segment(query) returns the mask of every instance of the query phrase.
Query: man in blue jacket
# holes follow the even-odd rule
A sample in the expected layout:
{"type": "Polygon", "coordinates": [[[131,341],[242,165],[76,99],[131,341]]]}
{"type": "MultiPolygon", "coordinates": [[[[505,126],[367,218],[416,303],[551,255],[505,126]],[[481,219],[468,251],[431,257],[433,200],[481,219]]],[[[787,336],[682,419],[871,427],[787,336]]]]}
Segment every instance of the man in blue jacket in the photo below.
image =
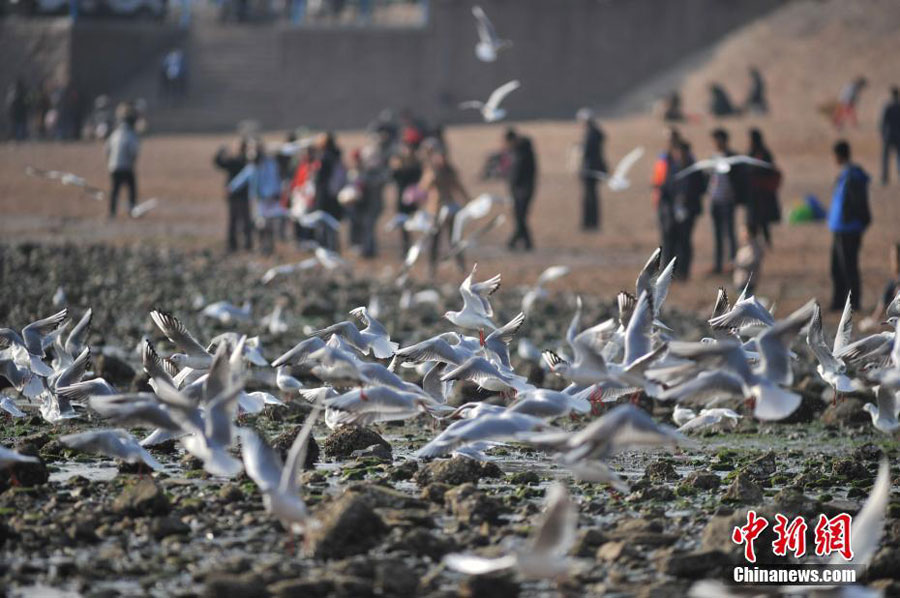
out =
{"type": "Polygon", "coordinates": [[[842,309],[848,293],[851,293],[851,302],[853,309],[859,309],[861,302],[861,289],[859,265],[859,254],[863,234],[871,220],[868,197],[868,186],[870,178],[864,170],[851,162],[850,145],[842,140],[835,144],[833,150],[840,172],[834,186],[828,219],[829,228],[833,234],[831,265],[833,292],[831,309],[837,311],[842,309]]]}

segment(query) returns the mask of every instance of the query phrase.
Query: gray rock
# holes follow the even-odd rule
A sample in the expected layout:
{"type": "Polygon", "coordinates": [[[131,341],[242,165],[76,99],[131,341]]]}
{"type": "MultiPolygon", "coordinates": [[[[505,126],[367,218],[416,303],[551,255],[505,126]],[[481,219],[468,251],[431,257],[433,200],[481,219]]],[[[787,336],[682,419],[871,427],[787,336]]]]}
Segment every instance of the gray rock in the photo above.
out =
{"type": "Polygon", "coordinates": [[[171,536],[182,535],[188,535],[191,531],[189,526],[177,518],[168,516],[154,518],[150,525],[150,533],[158,540],[171,536]]]}
{"type": "Polygon", "coordinates": [[[378,544],[388,530],[381,518],[376,514],[365,498],[357,494],[349,493],[341,497],[337,502],[322,504],[317,513],[319,525],[311,530],[308,539],[309,552],[317,558],[324,559],[341,558],[366,552],[378,544]]]}
{"type": "Polygon", "coordinates": [[[742,471],[737,474],[723,497],[723,500],[747,504],[755,504],[760,502],[763,497],[763,491],[750,475],[742,471]]]}
{"type": "Polygon", "coordinates": [[[422,488],[434,482],[449,484],[453,486],[468,483],[475,483],[482,478],[499,478],[504,475],[497,465],[493,463],[483,463],[464,457],[453,457],[452,459],[434,461],[419,470],[415,476],[415,481],[422,488]]]}
{"type": "Polygon", "coordinates": [[[462,522],[470,525],[485,522],[496,522],[502,510],[502,505],[498,500],[488,496],[471,483],[465,483],[458,487],[447,491],[444,496],[445,501],[456,518],[462,522]]]}
{"type": "Polygon", "coordinates": [[[680,578],[699,579],[710,576],[716,570],[729,565],[730,561],[726,554],[718,550],[708,550],[708,551],[685,553],[676,553],[663,560],[661,569],[665,574],[680,578]]]}
{"type": "Polygon", "coordinates": [[[245,598],[268,598],[270,594],[266,587],[255,574],[236,575],[219,573],[208,576],[202,594],[203,598],[221,598],[225,597],[234,598],[238,597],[245,598]]]}
{"type": "Polygon", "coordinates": [[[156,485],[152,479],[146,478],[137,483],[125,488],[115,500],[112,506],[113,512],[135,516],[167,515],[171,508],[167,495],[156,485]]]}
{"type": "Polygon", "coordinates": [[[342,426],[330,434],[323,443],[323,453],[326,457],[336,459],[347,459],[351,457],[354,451],[366,449],[374,444],[379,444],[389,452],[392,450],[390,444],[374,431],[356,426],[342,426]]]}

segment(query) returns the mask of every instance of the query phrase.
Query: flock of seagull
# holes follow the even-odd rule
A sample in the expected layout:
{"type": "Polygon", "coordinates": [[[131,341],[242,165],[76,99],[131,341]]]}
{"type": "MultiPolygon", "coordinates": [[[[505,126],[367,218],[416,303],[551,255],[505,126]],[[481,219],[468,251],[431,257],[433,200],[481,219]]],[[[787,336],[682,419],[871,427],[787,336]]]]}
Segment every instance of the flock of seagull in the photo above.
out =
{"type": "MultiPolygon", "coordinates": [[[[780,320],[757,298],[745,292],[732,304],[720,288],[710,322],[710,337],[694,342],[678,340],[661,318],[675,263],[662,264],[657,249],[639,273],[634,293],[619,292],[617,317],[583,327],[581,298],[565,334],[565,348],[541,353],[519,332],[536,303],[548,299],[545,286],[569,272],[563,265],[549,268],[523,297],[523,311],[507,322],[498,324],[490,299],[501,286],[500,274],[480,281],[476,265],[459,287],[462,306],[443,315],[453,329],[402,348],[366,306],[350,311],[352,318],[313,332],[270,364],[257,338],[228,331],[202,344],[175,315],[155,309],[149,318],[175,349],[163,359],[150,339],[141,342],[141,361],[153,392],[123,392],[89,371],[92,348],[87,344],[93,311],[88,309],[68,334],[69,308],[16,330],[0,329],[0,373],[26,400],[39,402],[41,416],[51,423],[78,417],[86,408],[115,426],[62,436],[59,441],[72,448],[158,469],[163,466],[149,452],[156,445],[174,438],[214,476],[235,476],[243,470],[259,486],[267,510],[291,532],[301,532],[314,522],[299,493],[299,469],[318,414],[331,429],[424,417],[445,428],[414,454],[419,460],[458,455],[483,461],[496,446],[513,442],[537,448],[579,480],[609,484],[615,491],[626,492],[629,485],[609,465],[611,458],[623,451],[690,443],[685,434],[736,420],[741,415],[719,405],[724,398],[745,398],[755,419],[772,422],[791,416],[802,400],[792,390],[795,339],[803,336],[818,361],[818,372],[837,394],[871,388],[879,399],[865,406],[877,430],[896,432],[900,378],[900,295],[888,306],[886,323],[894,329],[853,340],[849,297],[833,346],[825,344],[820,308],[814,300],[780,320]],[[284,463],[263,437],[237,424],[239,414],[261,412],[303,398],[313,406],[284,463]],[[518,358],[534,361],[539,353],[547,370],[569,384],[562,391],[537,387],[514,369],[509,348],[518,335],[518,358]],[[499,404],[476,401],[452,408],[447,401],[456,384],[471,385],[499,397],[499,404]],[[676,428],[656,421],[633,401],[643,394],[660,403],[674,403],[676,428]],[[573,431],[553,423],[567,417],[588,416],[603,403],[618,403],[602,416],[573,431]],[[707,405],[698,414],[680,405],[685,398],[707,405]],[[140,441],[124,428],[145,427],[152,431],[140,441]],[[272,392],[244,390],[248,382],[269,385],[272,392]],[[241,459],[231,451],[239,441],[241,459]]],[[[566,565],[565,548],[570,543],[577,512],[563,485],[550,488],[545,522],[527,549],[491,561],[471,555],[450,555],[446,564],[467,574],[517,566],[533,577],[553,577],[566,565]]],[[[220,302],[204,307],[205,316],[236,324],[249,320],[249,307],[220,302]]],[[[0,467],[36,460],[2,447],[0,467]]],[[[21,404],[6,396],[0,407],[12,417],[22,417],[21,404]]]]}

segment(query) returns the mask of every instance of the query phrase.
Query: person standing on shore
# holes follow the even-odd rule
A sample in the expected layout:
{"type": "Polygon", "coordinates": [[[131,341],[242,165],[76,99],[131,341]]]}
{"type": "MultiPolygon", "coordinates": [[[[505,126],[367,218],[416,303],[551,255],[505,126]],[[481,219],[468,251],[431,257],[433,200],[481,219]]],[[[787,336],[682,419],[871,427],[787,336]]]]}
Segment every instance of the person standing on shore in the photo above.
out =
{"type": "Polygon", "coordinates": [[[840,140],[833,147],[834,157],[840,170],[834,186],[828,218],[828,225],[833,234],[831,258],[831,271],[833,287],[831,310],[838,311],[843,309],[848,293],[851,293],[851,305],[854,310],[859,310],[861,303],[861,285],[859,265],[859,256],[863,234],[871,222],[868,194],[869,176],[862,168],[851,162],[851,149],[846,141],[840,140]]]}
{"type": "Polygon", "coordinates": [[[882,184],[887,186],[889,178],[888,167],[890,152],[893,151],[897,162],[898,176],[900,176],[900,88],[894,86],[891,90],[891,99],[884,109],[882,115],[880,126],[883,146],[882,159],[882,184]]]}
{"type": "Polygon", "coordinates": [[[137,118],[136,112],[130,105],[122,103],[117,107],[116,115],[119,123],[106,142],[105,148],[107,159],[107,165],[111,178],[111,188],[109,210],[109,217],[113,219],[116,215],[119,191],[123,185],[128,188],[129,209],[134,208],[137,196],[135,167],[139,151],[139,140],[134,128],[137,118]]]}
{"type": "Polygon", "coordinates": [[[253,244],[253,230],[250,212],[249,195],[249,187],[245,185],[233,190],[228,189],[229,183],[247,166],[247,139],[241,138],[235,144],[234,150],[230,155],[224,146],[219,149],[214,158],[214,165],[226,173],[226,198],[228,210],[227,250],[234,253],[238,248],[238,230],[244,236],[244,249],[248,251],[252,250],[253,244]]]}
{"type": "Polygon", "coordinates": [[[582,229],[588,231],[600,230],[602,226],[601,207],[598,186],[599,182],[596,172],[608,172],[604,156],[604,147],[605,135],[601,128],[596,124],[593,111],[588,108],[581,108],[576,115],[576,119],[584,124],[584,136],[582,146],[582,157],[580,175],[583,188],[582,211],[582,229]]]}
{"type": "Polygon", "coordinates": [[[509,188],[514,202],[515,231],[508,243],[509,250],[516,250],[521,242],[526,251],[532,251],[533,243],[527,222],[530,205],[535,191],[537,171],[537,166],[532,143],[530,138],[518,134],[514,129],[510,128],[505,135],[507,150],[511,158],[509,173],[509,188]]]}
{"type": "MultiPolygon", "coordinates": [[[[709,274],[714,275],[723,273],[726,256],[728,261],[728,271],[730,271],[737,251],[737,243],[735,227],[735,213],[736,205],[742,204],[746,206],[746,179],[743,167],[735,164],[727,173],[714,172],[711,177],[709,189],[714,238],[714,266],[709,274]]],[[[717,150],[716,156],[727,157],[735,155],[729,145],[729,135],[724,129],[718,128],[711,133],[717,150]]]]}

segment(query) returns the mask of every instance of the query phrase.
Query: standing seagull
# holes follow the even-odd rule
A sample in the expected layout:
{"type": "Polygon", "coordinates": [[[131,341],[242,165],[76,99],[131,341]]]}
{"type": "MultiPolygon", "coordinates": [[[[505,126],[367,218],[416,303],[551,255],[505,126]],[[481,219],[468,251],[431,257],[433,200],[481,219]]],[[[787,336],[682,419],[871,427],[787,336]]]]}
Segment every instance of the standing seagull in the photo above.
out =
{"type": "Polygon", "coordinates": [[[486,102],[478,100],[474,100],[463,102],[459,105],[460,109],[475,109],[480,111],[485,122],[492,123],[506,118],[506,111],[500,107],[501,102],[505,99],[506,96],[520,87],[520,82],[517,80],[512,80],[502,85],[493,91],[486,102]]]}
{"type": "Polygon", "coordinates": [[[497,58],[498,52],[511,47],[512,42],[508,40],[503,40],[499,38],[493,25],[481,7],[476,5],[472,9],[472,13],[476,19],[476,26],[479,40],[475,48],[476,57],[483,62],[494,62],[497,58]]]}

